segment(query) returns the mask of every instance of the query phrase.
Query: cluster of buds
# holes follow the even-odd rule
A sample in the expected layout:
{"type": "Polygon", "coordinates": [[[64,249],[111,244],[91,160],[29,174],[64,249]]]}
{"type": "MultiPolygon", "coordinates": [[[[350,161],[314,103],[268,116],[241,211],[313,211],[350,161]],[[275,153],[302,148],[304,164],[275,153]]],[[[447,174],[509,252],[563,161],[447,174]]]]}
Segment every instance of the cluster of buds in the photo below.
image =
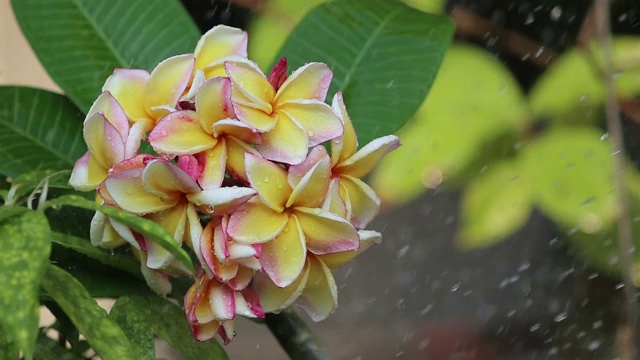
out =
{"type": "MultiPolygon", "coordinates": [[[[198,260],[194,283],[184,298],[184,309],[195,338],[204,341],[218,334],[227,342],[233,337],[233,320],[237,314],[249,317],[263,317],[266,312],[277,312],[296,302],[316,321],[326,318],[337,306],[337,289],[331,270],[349,261],[381,238],[379,233],[364,229],[378,212],[380,202],[373,190],[360,179],[371,171],[383,155],[400,145],[397,137],[390,135],[375,140],[358,150],[357,138],[340,93],[336,94],[330,106],[324,103],[333,73],[324,63],[309,63],[288,75],[286,59],[280,60],[268,77],[247,57],[247,34],[239,29],[218,25],[202,36],[193,54],[174,56],[162,62],[151,72],[135,69],[118,69],[107,79],[102,92],[89,111],[84,123],[84,137],[89,150],[76,163],[69,183],[78,190],[97,190],[97,201],[152,220],[172,234],[178,244],[187,246],[198,260]],[[329,141],[331,145],[330,155],[322,144],[329,141]],[[153,150],[142,153],[147,143],[153,150]]],[[[168,276],[190,275],[188,271],[167,250],[121,223],[98,212],[91,223],[91,240],[94,245],[109,248],[129,244],[140,261],[142,273],[151,288],[162,295],[172,291],[168,276]]]]}

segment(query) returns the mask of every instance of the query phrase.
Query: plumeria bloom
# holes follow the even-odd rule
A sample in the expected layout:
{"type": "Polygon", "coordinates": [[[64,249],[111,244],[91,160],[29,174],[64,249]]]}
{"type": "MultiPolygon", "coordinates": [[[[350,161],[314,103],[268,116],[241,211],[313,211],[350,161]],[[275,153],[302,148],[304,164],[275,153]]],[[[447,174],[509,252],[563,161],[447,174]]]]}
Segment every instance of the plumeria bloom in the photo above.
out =
{"type": "Polygon", "coordinates": [[[138,125],[130,126],[124,111],[118,102],[109,92],[105,90],[96,100],[90,109],[84,122],[83,131],[83,136],[88,147],[88,151],[76,162],[69,183],[76,189],[85,191],[94,190],[106,177],[109,170],[117,164],[136,155],[139,149],[140,143],[145,134],[144,126],[138,125]]]}
{"type": "Polygon", "coordinates": [[[248,125],[235,119],[231,102],[231,81],[227,78],[215,77],[206,81],[200,86],[195,99],[195,110],[183,110],[170,113],[161,120],[149,135],[149,142],[158,153],[173,155],[185,155],[198,154],[198,159],[202,169],[201,175],[198,181],[203,188],[208,189],[219,187],[224,179],[226,170],[241,179],[246,179],[244,167],[244,152],[258,153],[250,144],[260,143],[261,139],[259,133],[248,125]]]}
{"type": "Polygon", "coordinates": [[[215,279],[210,279],[205,272],[201,271],[196,277],[196,281],[187,292],[184,299],[184,308],[188,322],[196,340],[203,341],[210,339],[218,333],[226,345],[234,337],[233,320],[236,314],[251,318],[264,318],[265,314],[260,305],[256,293],[250,288],[246,288],[241,291],[237,291],[215,279]]]}
{"type": "Polygon", "coordinates": [[[400,146],[400,141],[396,135],[388,135],[374,140],[358,150],[358,143],[355,131],[343,101],[342,93],[337,93],[334,97],[332,103],[333,108],[340,118],[344,125],[344,132],[342,136],[332,140],[331,152],[332,168],[332,179],[329,192],[324,208],[347,218],[358,229],[364,228],[378,213],[380,206],[380,200],[372,188],[360,179],[370,173],[384,155],[400,146]]]}
{"type": "Polygon", "coordinates": [[[248,38],[247,33],[239,29],[223,25],[218,25],[205,33],[199,40],[196,46],[194,54],[195,58],[195,72],[201,71],[206,79],[221,76],[226,76],[224,65],[224,61],[235,59],[239,57],[246,58],[248,38]]]}
{"type": "Polygon", "coordinates": [[[326,64],[318,63],[310,63],[300,68],[287,78],[287,66],[285,58],[275,66],[268,79],[256,65],[249,61],[226,61],[226,71],[233,84],[232,101],[237,118],[264,133],[262,143],[257,145],[257,149],[266,159],[289,164],[298,164],[304,160],[309,148],[342,134],[342,124],[333,110],[324,102],[333,74],[326,64]]]}
{"type": "Polygon", "coordinates": [[[245,157],[245,165],[250,184],[259,194],[240,206],[230,217],[227,232],[237,242],[247,244],[263,244],[260,260],[263,269],[278,287],[288,286],[299,277],[306,261],[308,251],[314,254],[324,254],[358,249],[359,243],[357,232],[347,220],[320,208],[329,185],[330,177],[330,159],[323,146],[316,146],[310,153],[306,160],[298,165],[290,167],[288,171],[276,164],[258,156],[248,153],[245,157]]]}
{"type": "Polygon", "coordinates": [[[257,292],[262,306],[265,312],[278,312],[295,303],[299,306],[315,321],[322,321],[333,312],[337,306],[337,287],[331,271],[349,262],[375,244],[381,243],[381,235],[374,231],[360,230],[358,233],[360,241],[359,249],[323,255],[309,255],[301,276],[295,282],[284,288],[278,287],[265,273],[257,273],[254,279],[254,288],[257,292]]]}

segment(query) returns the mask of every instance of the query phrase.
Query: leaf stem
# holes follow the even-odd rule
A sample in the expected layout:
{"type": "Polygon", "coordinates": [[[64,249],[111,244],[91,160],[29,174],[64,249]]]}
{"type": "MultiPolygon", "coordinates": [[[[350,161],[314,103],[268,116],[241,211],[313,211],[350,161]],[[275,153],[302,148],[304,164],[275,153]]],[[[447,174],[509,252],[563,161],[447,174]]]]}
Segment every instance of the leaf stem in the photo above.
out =
{"type": "Polygon", "coordinates": [[[266,314],[265,322],[272,333],[282,347],[291,359],[302,360],[330,360],[331,358],[328,352],[321,347],[317,339],[312,333],[304,321],[297,315],[293,309],[289,308],[284,310],[278,314],[266,314]]]}

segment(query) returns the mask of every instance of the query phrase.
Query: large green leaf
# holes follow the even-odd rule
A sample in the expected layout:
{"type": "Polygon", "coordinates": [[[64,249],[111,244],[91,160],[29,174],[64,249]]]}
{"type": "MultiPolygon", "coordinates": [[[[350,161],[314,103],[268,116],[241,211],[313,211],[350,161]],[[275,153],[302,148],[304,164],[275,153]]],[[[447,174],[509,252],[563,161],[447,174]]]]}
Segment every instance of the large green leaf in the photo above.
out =
{"type": "Polygon", "coordinates": [[[100,92],[105,79],[117,68],[134,68],[151,69],[162,60],[173,55],[192,52],[200,35],[199,31],[185,10],[177,0],[16,0],[12,0],[13,9],[24,34],[44,67],[52,78],[81,109],[87,111],[100,92]]]}
{"type": "Polygon", "coordinates": [[[38,293],[40,281],[50,252],[50,231],[46,217],[40,212],[30,211],[20,216],[10,218],[0,224],[0,310],[0,321],[9,338],[13,339],[17,348],[23,351],[27,359],[31,359],[34,352],[36,338],[38,333],[39,307],[38,293]]]}
{"type": "Polygon", "coordinates": [[[57,341],[54,340],[47,337],[44,333],[40,332],[37,341],[35,352],[35,358],[39,360],[82,360],[85,358],[76,355],[64,347],[60,346],[57,341]]]}
{"type": "Polygon", "coordinates": [[[154,333],[149,326],[143,313],[133,306],[128,297],[122,297],[116,301],[108,316],[115,321],[123,330],[134,346],[136,353],[136,359],[147,359],[151,360],[155,359],[154,333]]]}
{"type": "Polygon", "coordinates": [[[65,205],[83,208],[102,212],[107,215],[121,222],[136,231],[147,236],[147,237],[161,246],[175,256],[177,260],[187,267],[192,273],[195,272],[194,266],[192,261],[188,254],[179,246],[169,232],[156,223],[138,216],[131,214],[110,206],[103,206],[91,201],[76,195],[67,195],[48,201],[48,206],[55,208],[65,205]]]}
{"type": "Polygon", "coordinates": [[[76,159],[80,157],[86,150],[82,135],[82,123],[84,115],[64,96],[43,90],[24,87],[8,86],[0,86],[0,173],[9,176],[14,177],[20,174],[40,169],[67,169],[72,167],[76,159]]]}
{"type": "Polygon", "coordinates": [[[157,296],[132,296],[120,298],[118,302],[121,306],[125,307],[127,312],[134,318],[145,324],[159,337],[164,339],[175,349],[183,354],[188,359],[198,360],[202,359],[223,360],[228,359],[225,351],[219,343],[213,340],[205,342],[199,342],[194,339],[190,330],[183,311],[181,308],[157,296]]]}
{"type": "Polygon", "coordinates": [[[132,346],[120,327],[108,317],[106,311],[100,307],[78,280],[63,270],[54,265],[50,264],[42,280],[42,286],[45,290],[65,312],[81,333],[89,342],[94,350],[105,360],[135,359],[132,346]]]}
{"type": "Polygon", "coordinates": [[[330,96],[337,91],[344,91],[344,99],[362,145],[377,137],[396,131],[412,116],[424,99],[434,79],[453,33],[453,23],[449,18],[423,13],[398,1],[375,0],[341,0],[322,4],[311,11],[294,30],[281,50],[278,57],[287,57],[292,70],[308,62],[319,61],[328,64],[334,72],[334,80],[329,92],[330,96]]]}

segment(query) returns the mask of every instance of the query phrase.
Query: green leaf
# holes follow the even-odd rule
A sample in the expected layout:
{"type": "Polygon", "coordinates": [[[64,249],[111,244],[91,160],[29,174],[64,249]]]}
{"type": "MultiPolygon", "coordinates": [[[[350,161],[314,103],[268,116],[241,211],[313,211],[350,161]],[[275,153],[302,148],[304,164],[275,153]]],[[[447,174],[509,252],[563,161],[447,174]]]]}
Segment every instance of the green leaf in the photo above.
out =
{"type": "Polygon", "coordinates": [[[195,272],[194,266],[190,257],[176,242],[172,236],[166,230],[156,223],[138,216],[124,212],[114,207],[101,205],[76,195],[67,195],[48,201],[47,205],[54,208],[59,207],[64,205],[78,207],[102,212],[107,215],[121,222],[136,231],[147,236],[151,240],[161,246],[172,254],[193,273],[195,272]]]}
{"type": "Polygon", "coordinates": [[[136,359],[155,359],[155,354],[154,333],[147,323],[144,315],[130,302],[128,297],[122,297],[116,301],[108,316],[121,327],[134,346],[136,353],[136,359]]]}
{"type": "Polygon", "coordinates": [[[292,70],[312,61],[325,62],[334,72],[334,80],[329,92],[329,100],[336,91],[343,91],[345,102],[357,132],[360,144],[364,145],[373,139],[396,131],[414,114],[424,99],[435,77],[454,30],[452,21],[445,17],[427,14],[396,1],[376,0],[340,0],[322,4],[311,11],[294,30],[277,57],[287,57],[292,70]]]}
{"type": "Polygon", "coordinates": [[[60,86],[76,105],[86,112],[100,93],[103,83],[115,68],[139,68],[151,70],[162,60],[173,55],[193,52],[200,32],[179,2],[175,0],[108,0],[11,0],[18,23],[38,58],[53,80],[60,86]]]}
{"type": "Polygon", "coordinates": [[[26,358],[31,359],[34,352],[36,338],[38,333],[39,307],[38,293],[40,281],[50,252],[50,230],[45,216],[41,212],[30,211],[18,216],[11,218],[0,224],[0,280],[0,322],[9,337],[13,339],[17,348],[24,352],[26,358]]]}
{"type": "Polygon", "coordinates": [[[15,194],[16,197],[21,197],[32,192],[34,189],[43,187],[45,180],[47,183],[48,190],[55,189],[68,190],[72,190],[72,187],[67,183],[71,174],[71,170],[61,170],[57,171],[51,170],[37,170],[21,174],[14,179],[13,178],[12,187],[18,187],[15,194]]]}
{"type": "Polygon", "coordinates": [[[100,307],[78,280],[60,268],[50,264],[42,280],[42,285],[44,289],[66,313],[81,333],[89,342],[94,350],[105,360],[133,359],[133,349],[126,336],[116,323],[109,319],[105,310],[100,307]]]}
{"type": "Polygon", "coordinates": [[[486,171],[470,183],[464,192],[461,208],[461,228],[458,235],[459,245],[464,248],[478,248],[490,246],[504,239],[520,228],[527,221],[533,207],[529,185],[521,175],[521,171],[517,163],[513,161],[504,161],[499,163],[491,164],[486,171]]]}
{"type": "Polygon", "coordinates": [[[120,298],[118,301],[130,313],[135,313],[135,317],[148,326],[156,335],[165,340],[175,349],[183,354],[188,359],[198,360],[203,359],[210,359],[223,360],[228,358],[222,346],[216,341],[199,342],[194,339],[190,330],[183,311],[181,308],[157,296],[132,296],[120,298]]]}
{"type": "Polygon", "coordinates": [[[40,332],[37,340],[35,352],[35,358],[39,360],[83,360],[83,358],[79,356],[74,354],[67,349],[61,346],[54,340],[49,338],[44,334],[40,332]]]}
{"type": "Polygon", "coordinates": [[[20,215],[28,211],[29,211],[29,209],[25,207],[9,205],[4,205],[6,206],[0,206],[0,222],[4,221],[10,218],[15,216],[20,215]]]}
{"type": "Polygon", "coordinates": [[[535,201],[544,213],[562,226],[588,233],[593,233],[609,226],[616,221],[619,210],[616,198],[613,164],[611,154],[612,149],[608,141],[601,139],[603,133],[595,128],[572,127],[552,129],[531,143],[523,147],[522,157],[523,163],[523,175],[532,188],[535,201]]]}
{"type": "Polygon", "coordinates": [[[131,254],[127,255],[116,254],[96,247],[94,246],[87,240],[70,235],[57,232],[52,232],[52,241],[57,244],[61,245],[66,248],[71,249],[85,255],[102,263],[130,273],[141,277],[139,266],[140,267],[139,261],[135,260],[131,254]]]}
{"type": "Polygon", "coordinates": [[[40,169],[50,169],[55,170],[71,168],[75,162],[86,150],[82,135],[82,123],[84,115],[64,96],[43,90],[24,87],[10,86],[0,86],[0,173],[10,177],[40,169]]]}
{"type": "Polygon", "coordinates": [[[531,118],[522,90],[507,68],[492,54],[475,46],[456,44],[449,48],[437,78],[426,100],[412,121],[397,133],[403,145],[385,157],[371,178],[372,186],[386,205],[401,204],[415,198],[425,191],[460,176],[476,163],[485,164],[477,159],[479,155],[487,157],[492,152],[498,152],[495,156],[503,156],[496,145],[497,139],[506,144],[505,149],[512,148],[520,133],[529,125],[531,118]]]}

